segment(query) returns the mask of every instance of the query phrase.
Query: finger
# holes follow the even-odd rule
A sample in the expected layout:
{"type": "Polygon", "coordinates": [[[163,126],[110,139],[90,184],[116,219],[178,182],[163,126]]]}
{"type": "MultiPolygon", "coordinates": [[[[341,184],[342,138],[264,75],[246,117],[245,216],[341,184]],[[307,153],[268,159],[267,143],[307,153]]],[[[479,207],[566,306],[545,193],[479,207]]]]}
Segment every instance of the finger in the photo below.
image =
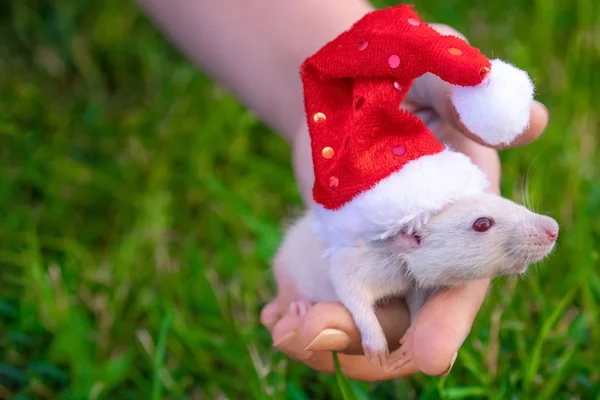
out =
{"type": "MultiPolygon", "coordinates": [[[[362,350],[360,343],[360,336],[354,324],[351,316],[343,305],[339,303],[318,303],[303,316],[298,315],[292,308],[278,321],[272,331],[274,346],[292,358],[322,372],[334,373],[333,352],[322,349],[334,347],[351,347],[353,352],[359,354],[362,350]],[[345,342],[333,340],[326,334],[331,331],[344,332],[347,338],[345,342]],[[321,348],[312,351],[307,349],[306,341],[314,342],[315,337],[324,332],[326,333],[316,345],[321,348]]],[[[394,371],[386,371],[373,365],[362,355],[339,354],[340,365],[344,374],[352,379],[367,381],[379,381],[397,378],[418,372],[415,362],[409,362],[394,371]]],[[[402,302],[389,302],[376,310],[390,343],[397,344],[408,326],[408,313],[402,302]],[[400,325],[395,321],[405,321],[400,325]]]]}
{"type": "Polygon", "coordinates": [[[436,131],[438,138],[451,146],[454,150],[462,153],[466,155],[486,174],[491,185],[490,192],[500,194],[500,182],[501,168],[500,159],[496,150],[482,145],[470,139],[456,130],[451,124],[444,124],[441,128],[436,131]]]}
{"type": "Polygon", "coordinates": [[[430,23],[429,26],[430,26],[439,33],[443,35],[452,35],[460,38],[467,42],[468,42],[467,38],[461,33],[455,29],[448,25],[435,23],[430,23]]]}
{"type": "Polygon", "coordinates": [[[455,353],[459,350],[470,331],[474,320],[485,297],[489,284],[489,279],[470,282],[461,286],[437,292],[429,299],[417,317],[412,328],[413,354],[414,361],[419,370],[426,374],[437,376],[447,373],[456,357],[455,353]]]}
{"type": "Polygon", "coordinates": [[[530,119],[529,124],[525,131],[518,136],[510,144],[506,145],[491,146],[482,141],[479,137],[468,130],[462,123],[459,116],[451,102],[448,95],[444,99],[446,105],[438,105],[438,107],[446,107],[446,112],[442,114],[442,118],[446,118],[462,133],[474,141],[482,145],[495,148],[499,150],[503,149],[519,147],[526,145],[538,139],[546,128],[549,120],[549,114],[547,108],[540,102],[534,100],[530,115],[530,119]]]}
{"type": "Polygon", "coordinates": [[[289,307],[287,311],[279,321],[275,325],[272,330],[272,334],[273,346],[294,359],[302,361],[308,359],[314,352],[305,350],[305,346],[303,346],[299,339],[299,331],[302,325],[304,316],[300,315],[295,307],[289,307]]]}
{"type": "MultiPolygon", "coordinates": [[[[306,350],[319,351],[329,351],[336,350],[348,354],[362,354],[361,336],[350,313],[340,302],[328,302],[315,304],[305,316],[300,331],[299,340],[306,350]]],[[[399,346],[399,341],[408,327],[410,319],[406,306],[400,301],[391,301],[376,308],[376,314],[392,350],[399,346]]]]}
{"type": "MultiPolygon", "coordinates": [[[[316,303],[304,316],[300,316],[290,310],[277,322],[272,331],[273,345],[286,354],[302,355],[305,359],[308,352],[319,351],[338,351],[349,354],[362,354],[362,349],[360,333],[357,328],[351,315],[341,303],[336,302],[316,303]]],[[[376,309],[376,314],[388,341],[393,349],[399,345],[399,341],[408,327],[409,323],[408,311],[401,301],[391,302],[376,309]]]]}
{"type": "MultiPolygon", "coordinates": [[[[403,365],[399,368],[393,371],[387,371],[380,367],[376,367],[363,356],[359,355],[338,354],[341,369],[345,376],[351,379],[370,382],[384,381],[396,379],[417,373],[419,371],[415,363],[411,361],[403,365]]],[[[304,361],[309,366],[314,369],[327,373],[334,373],[335,369],[333,359],[333,354],[330,352],[315,352],[312,357],[304,361]]]]}
{"type": "Polygon", "coordinates": [[[279,305],[275,300],[263,308],[260,315],[260,320],[263,325],[270,331],[272,331],[275,325],[282,317],[281,312],[279,305]]]}
{"type": "MultiPolygon", "coordinates": [[[[462,123],[459,116],[451,102],[451,85],[432,74],[428,73],[415,80],[407,96],[408,101],[422,107],[434,109],[442,119],[450,123],[460,132],[481,145],[498,149],[512,148],[526,145],[536,140],[544,132],[549,120],[549,113],[546,107],[538,101],[534,101],[530,114],[530,121],[528,126],[513,142],[508,145],[491,146],[482,141],[478,136],[468,130],[462,123]]],[[[466,37],[454,29],[446,25],[438,24],[430,24],[435,30],[444,35],[453,35],[461,38],[466,41],[466,37]]]]}

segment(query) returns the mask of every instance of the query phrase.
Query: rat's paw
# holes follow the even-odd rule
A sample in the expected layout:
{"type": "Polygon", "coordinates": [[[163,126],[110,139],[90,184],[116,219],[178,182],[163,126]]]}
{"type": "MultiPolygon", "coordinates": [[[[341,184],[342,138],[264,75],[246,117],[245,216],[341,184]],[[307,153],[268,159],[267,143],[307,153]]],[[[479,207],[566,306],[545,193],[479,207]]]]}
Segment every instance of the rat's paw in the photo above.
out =
{"type": "Polygon", "coordinates": [[[293,301],[290,305],[289,312],[293,315],[301,317],[303,317],[308,311],[312,306],[312,303],[306,300],[296,300],[298,301],[293,301]]]}
{"type": "Polygon", "coordinates": [[[388,370],[389,360],[389,351],[386,345],[383,349],[364,344],[363,345],[363,351],[365,356],[370,363],[377,368],[380,368],[386,371],[388,370]]]}
{"type": "Polygon", "coordinates": [[[380,335],[367,336],[362,342],[363,351],[365,356],[373,366],[383,369],[387,371],[389,363],[389,350],[387,341],[382,331],[380,335]]]}
{"type": "Polygon", "coordinates": [[[389,360],[389,370],[397,370],[401,368],[413,360],[412,353],[412,333],[409,329],[401,339],[400,344],[401,346],[390,355],[389,360]]]}

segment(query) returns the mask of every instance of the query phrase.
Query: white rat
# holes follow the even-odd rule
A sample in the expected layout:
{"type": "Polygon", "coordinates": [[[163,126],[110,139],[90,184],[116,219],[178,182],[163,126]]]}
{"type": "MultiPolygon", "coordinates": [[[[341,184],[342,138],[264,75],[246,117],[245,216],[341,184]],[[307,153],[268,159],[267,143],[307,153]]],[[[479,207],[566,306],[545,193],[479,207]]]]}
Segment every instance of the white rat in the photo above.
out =
{"type": "Polygon", "coordinates": [[[288,230],[274,260],[275,268],[285,269],[301,296],[296,305],[303,315],[313,302],[340,301],[350,312],[360,333],[364,352],[370,361],[387,369],[397,368],[406,362],[403,347],[390,357],[387,340],[375,314],[374,307],[378,300],[391,296],[405,297],[413,321],[429,296],[442,287],[452,286],[477,279],[524,273],[528,266],[545,258],[554,248],[559,228],[557,222],[549,217],[537,214],[507,199],[491,194],[477,194],[463,197],[448,205],[411,234],[399,233],[389,239],[369,242],[339,250],[327,257],[326,247],[313,232],[314,213],[310,210],[288,230]]]}

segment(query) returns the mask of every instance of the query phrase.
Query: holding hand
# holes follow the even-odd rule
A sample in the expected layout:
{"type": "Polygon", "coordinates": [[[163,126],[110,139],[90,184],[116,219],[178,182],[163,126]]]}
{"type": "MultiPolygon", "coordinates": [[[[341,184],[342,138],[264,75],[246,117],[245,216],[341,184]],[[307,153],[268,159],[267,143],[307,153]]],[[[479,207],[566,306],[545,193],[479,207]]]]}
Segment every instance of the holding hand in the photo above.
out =
{"type": "MultiPolygon", "coordinates": [[[[411,374],[420,371],[430,375],[440,375],[448,373],[456,358],[457,352],[469,333],[476,314],[482,303],[489,284],[489,280],[477,281],[436,293],[426,304],[412,326],[408,329],[409,314],[402,302],[391,302],[378,308],[377,315],[392,349],[398,348],[402,337],[408,363],[392,374],[371,364],[362,353],[360,336],[351,316],[344,306],[339,303],[319,303],[306,311],[301,303],[293,303],[297,298],[295,289],[279,267],[275,265],[275,274],[278,285],[278,297],[263,310],[260,321],[272,332],[274,345],[290,356],[318,370],[329,372],[334,370],[331,350],[340,352],[340,362],[345,373],[351,378],[371,381],[391,379],[411,374]]],[[[482,145],[478,139],[461,124],[449,99],[450,85],[433,75],[427,74],[416,80],[406,98],[403,107],[421,118],[438,139],[451,145],[454,149],[467,155],[488,175],[494,193],[499,194],[500,165],[496,150],[482,145]]],[[[511,146],[521,146],[531,142],[541,135],[548,121],[548,113],[544,106],[536,102],[532,108],[529,127],[511,146]]],[[[441,25],[432,25],[441,33],[463,37],[451,28],[441,25]]],[[[300,136],[305,142],[297,142],[296,146],[302,146],[301,151],[308,151],[308,132],[300,136]]]]}
{"type": "MultiPolygon", "coordinates": [[[[256,0],[250,3],[223,1],[219,2],[136,0],[144,11],[173,41],[186,55],[209,75],[234,92],[240,100],[274,130],[286,138],[293,146],[296,179],[307,205],[311,202],[311,189],[314,181],[309,134],[305,125],[301,82],[296,68],[311,54],[374,8],[365,0],[283,2],[271,0],[256,0]]],[[[320,371],[334,372],[331,351],[339,351],[341,365],[346,374],[354,379],[376,381],[396,378],[420,371],[430,375],[440,375],[449,371],[456,354],[469,332],[489,285],[488,280],[475,282],[437,293],[427,303],[406,336],[411,361],[392,375],[372,366],[362,354],[359,334],[350,314],[340,303],[322,303],[314,305],[304,316],[302,307],[290,306],[297,296],[287,277],[275,268],[278,291],[277,298],[262,310],[261,320],[272,334],[274,345],[290,356],[320,371]]],[[[433,75],[425,75],[414,82],[404,101],[403,107],[420,117],[437,138],[470,157],[488,176],[494,193],[499,194],[500,164],[496,150],[485,146],[460,123],[449,100],[450,86],[433,75]]],[[[392,347],[397,348],[408,327],[409,315],[405,306],[398,300],[377,309],[377,316],[392,347]]],[[[511,146],[526,145],[541,135],[548,121],[548,111],[539,103],[533,103],[529,128],[511,146]]],[[[442,25],[431,25],[441,33],[462,36],[450,27],[442,25]]]]}

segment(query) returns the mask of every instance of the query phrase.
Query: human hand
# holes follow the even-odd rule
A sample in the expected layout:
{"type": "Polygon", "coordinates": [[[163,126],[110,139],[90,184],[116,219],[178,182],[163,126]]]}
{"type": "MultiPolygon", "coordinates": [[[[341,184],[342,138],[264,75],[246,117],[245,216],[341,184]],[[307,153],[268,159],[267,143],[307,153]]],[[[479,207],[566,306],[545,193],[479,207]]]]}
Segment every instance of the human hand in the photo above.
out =
{"type": "MultiPolygon", "coordinates": [[[[330,373],[334,371],[332,351],[338,351],[340,363],[345,374],[354,379],[369,381],[388,380],[412,374],[420,371],[426,374],[438,376],[449,372],[456,358],[457,352],[469,333],[473,322],[488,289],[489,280],[476,281],[438,292],[427,302],[410,328],[408,311],[401,301],[391,301],[377,309],[377,315],[392,350],[398,348],[401,337],[409,360],[403,367],[391,373],[372,365],[362,354],[360,335],[348,311],[339,303],[318,303],[304,313],[293,302],[297,298],[295,289],[280,267],[275,266],[275,275],[278,286],[278,297],[262,310],[261,322],[270,330],[275,346],[291,357],[317,370],[330,373]]],[[[487,174],[492,184],[491,191],[499,195],[500,164],[496,149],[485,146],[461,124],[449,99],[450,86],[435,76],[428,74],[415,81],[403,104],[405,109],[419,116],[439,139],[468,156],[487,174]]],[[[521,146],[531,142],[541,135],[548,122],[548,112],[544,106],[535,102],[531,112],[530,126],[510,147],[521,146]]],[[[441,33],[464,37],[448,26],[432,24],[441,33]]]]}

